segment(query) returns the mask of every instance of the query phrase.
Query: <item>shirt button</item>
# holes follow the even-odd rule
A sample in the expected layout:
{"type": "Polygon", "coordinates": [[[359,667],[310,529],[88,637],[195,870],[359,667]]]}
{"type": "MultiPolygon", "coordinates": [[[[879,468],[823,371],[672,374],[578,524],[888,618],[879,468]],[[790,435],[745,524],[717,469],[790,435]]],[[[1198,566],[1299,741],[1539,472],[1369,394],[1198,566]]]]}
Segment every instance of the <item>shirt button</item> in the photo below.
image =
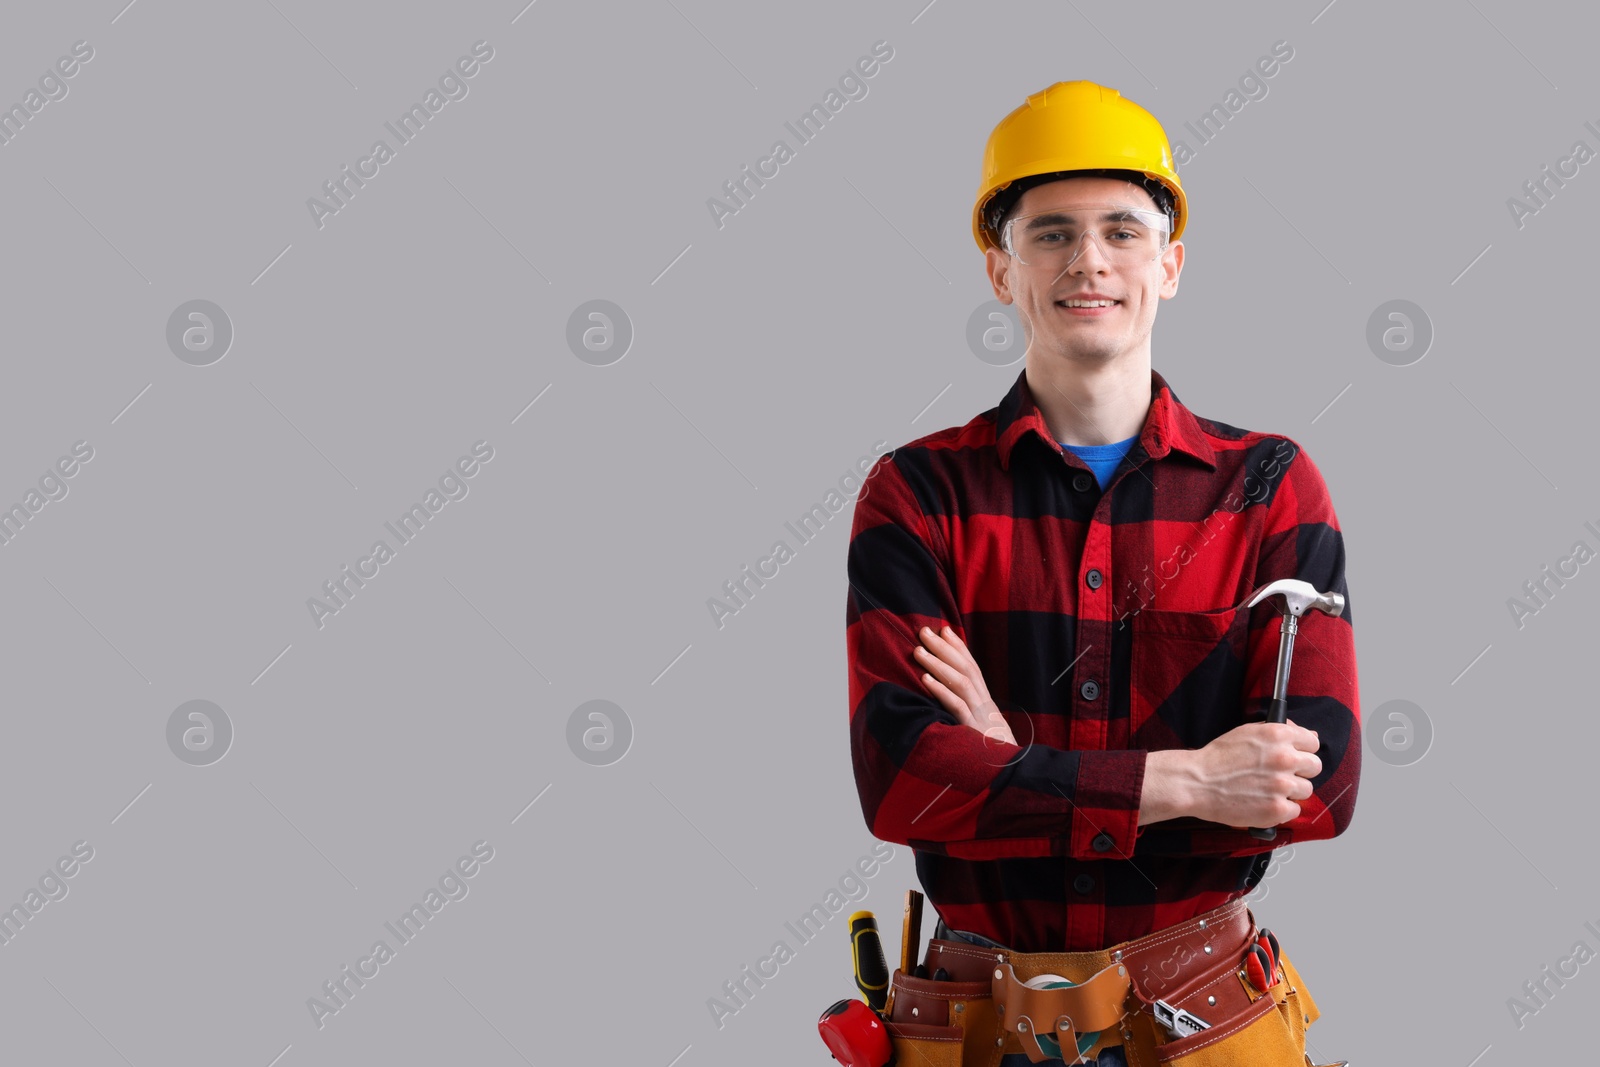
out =
{"type": "Polygon", "coordinates": [[[1071,484],[1075,490],[1082,492],[1088,491],[1093,483],[1090,475],[1085,473],[1081,473],[1076,474],[1071,484]]]}
{"type": "Polygon", "coordinates": [[[1094,889],[1094,879],[1090,876],[1086,874],[1080,874],[1074,879],[1073,886],[1074,890],[1080,894],[1088,894],[1094,889]]]}
{"type": "Polygon", "coordinates": [[[1086,579],[1087,585],[1092,589],[1098,589],[1102,583],[1102,573],[1097,569],[1092,569],[1087,572],[1086,579]]]}
{"type": "Polygon", "coordinates": [[[1085,680],[1080,687],[1080,691],[1083,697],[1088,700],[1096,700],[1099,694],[1100,688],[1096,682],[1092,680],[1085,680]]]}
{"type": "Polygon", "coordinates": [[[1110,836],[1103,832],[1096,835],[1091,844],[1093,849],[1098,852],[1105,852],[1110,850],[1113,846],[1113,841],[1110,836]]]}

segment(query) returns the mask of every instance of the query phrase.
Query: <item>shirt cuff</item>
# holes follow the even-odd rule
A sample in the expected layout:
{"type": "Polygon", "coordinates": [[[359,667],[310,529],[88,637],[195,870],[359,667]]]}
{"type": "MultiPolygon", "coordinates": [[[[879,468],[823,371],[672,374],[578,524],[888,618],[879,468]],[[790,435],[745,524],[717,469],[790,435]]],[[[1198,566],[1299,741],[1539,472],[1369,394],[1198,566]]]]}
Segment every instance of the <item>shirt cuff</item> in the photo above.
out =
{"type": "Polygon", "coordinates": [[[1117,859],[1131,856],[1138,833],[1138,821],[1147,754],[1146,750],[1108,750],[1104,751],[1080,751],[1070,830],[1070,855],[1078,859],[1117,859]]]}

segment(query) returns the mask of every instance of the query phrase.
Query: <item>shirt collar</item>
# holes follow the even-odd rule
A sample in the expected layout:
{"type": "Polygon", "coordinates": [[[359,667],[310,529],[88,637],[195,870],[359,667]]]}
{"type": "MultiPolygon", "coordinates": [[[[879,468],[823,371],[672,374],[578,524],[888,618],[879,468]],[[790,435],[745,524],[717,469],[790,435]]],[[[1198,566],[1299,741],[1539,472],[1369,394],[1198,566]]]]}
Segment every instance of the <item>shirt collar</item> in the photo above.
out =
{"type": "MultiPolygon", "coordinates": [[[[1215,452],[1192,412],[1182,403],[1162,376],[1151,368],[1151,403],[1135,447],[1141,447],[1152,460],[1158,460],[1175,450],[1188,454],[1212,469],[1216,467],[1215,452]]],[[[996,439],[999,462],[1003,470],[1009,470],[1011,456],[1018,442],[1031,431],[1060,453],[1062,447],[1053,437],[1028,385],[1024,369],[997,408],[996,439]]]]}

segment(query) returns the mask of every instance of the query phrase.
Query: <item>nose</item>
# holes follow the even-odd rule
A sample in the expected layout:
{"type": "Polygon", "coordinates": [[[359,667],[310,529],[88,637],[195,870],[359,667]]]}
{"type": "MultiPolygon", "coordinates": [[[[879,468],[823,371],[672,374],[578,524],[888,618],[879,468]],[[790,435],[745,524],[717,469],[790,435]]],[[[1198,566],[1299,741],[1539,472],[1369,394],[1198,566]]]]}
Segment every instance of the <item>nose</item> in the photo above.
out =
{"type": "Polygon", "coordinates": [[[1055,281],[1068,274],[1099,275],[1110,273],[1110,265],[1104,251],[1092,230],[1086,230],[1080,238],[1071,258],[1065,267],[1056,276],[1055,281]]]}
{"type": "Polygon", "coordinates": [[[1109,269],[1109,263],[1099,239],[1092,230],[1086,230],[1080,239],[1077,251],[1068,266],[1069,270],[1080,269],[1086,272],[1098,273],[1109,269]]]}

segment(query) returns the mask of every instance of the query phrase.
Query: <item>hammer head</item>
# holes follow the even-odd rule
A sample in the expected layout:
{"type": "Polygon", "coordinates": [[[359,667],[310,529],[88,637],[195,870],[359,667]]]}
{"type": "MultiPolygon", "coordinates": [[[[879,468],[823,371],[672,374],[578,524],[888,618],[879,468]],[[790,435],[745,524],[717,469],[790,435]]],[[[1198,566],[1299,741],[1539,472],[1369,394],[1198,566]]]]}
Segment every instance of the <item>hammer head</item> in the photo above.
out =
{"type": "Polygon", "coordinates": [[[1331,616],[1340,616],[1346,602],[1342,595],[1333,592],[1323,593],[1307,582],[1296,579],[1282,579],[1270,583],[1255,590],[1242,606],[1251,607],[1271,596],[1282,595],[1288,613],[1298,618],[1309,608],[1315,608],[1331,616]]]}

